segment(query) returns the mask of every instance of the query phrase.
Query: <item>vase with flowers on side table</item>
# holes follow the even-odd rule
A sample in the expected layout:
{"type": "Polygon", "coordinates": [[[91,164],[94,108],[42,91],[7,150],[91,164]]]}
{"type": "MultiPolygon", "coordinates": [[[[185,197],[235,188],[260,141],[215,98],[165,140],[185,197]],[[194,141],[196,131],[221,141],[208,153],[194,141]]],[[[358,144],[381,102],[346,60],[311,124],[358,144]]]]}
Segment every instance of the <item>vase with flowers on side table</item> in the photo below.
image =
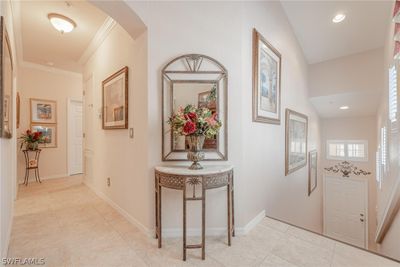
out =
{"type": "Polygon", "coordinates": [[[30,170],[34,170],[36,182],[41,183],[39,169],[39,161],[41,150],[39,148],[39,144],[44,143],[45,139],[41,132],[33,132],[30,130],[28,130],[18,138],[22,141],[20,147],[24,154],[24,156],[26,167],[25,174],[24,183],[27,187],[29,178],[30,170]]]}
{"type": "Polygon", "coordinates": [[[218,118],[216,112],[212,112],[210,109],[203,107],[196,107],[192,105],[187,105],[185,108],[181,107],[170,117],[168,122],[174,135],[185,137],[185,141],[188,147],[187,159],[193,162],[189,169],[194,170],[198,170],[203,169],[202,165],[199,162],[205,159],[205,155],[203,151],[202,152],[204,144],[206,138],[212,138],[217,135],[222,124],[218,118]]]}

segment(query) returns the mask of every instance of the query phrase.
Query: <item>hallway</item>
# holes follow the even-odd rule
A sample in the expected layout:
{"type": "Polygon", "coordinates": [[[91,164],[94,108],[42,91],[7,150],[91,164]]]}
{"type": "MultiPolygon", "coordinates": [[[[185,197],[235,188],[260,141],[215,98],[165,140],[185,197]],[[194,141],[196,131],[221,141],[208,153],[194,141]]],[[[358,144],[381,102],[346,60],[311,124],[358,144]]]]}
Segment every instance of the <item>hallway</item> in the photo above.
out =
{"type": "Polygon", "coordinates": [[[187,263],[181,260],[181,238],[165,238],[162,249],[157,248],[155,239],[146,237],[140,230],[131,224],[105,202],[94,194],[82,181],[80,176],[66,178],[47,180],[40,184],[32,182],[27,187],[20,186],[14,217],[11,239],[8,257],[19,258],[33,257],[45,258],[46,266],[97,266],[246,266],[368,266],[400,266],[386,259],[285,224],[266,218],[246,236],[234,238],[232,247],[225,246],[225,237],[209,237],[206,244],[207,254],[205,262],[200,260],[200,250],[189,250],[187,263]]]}

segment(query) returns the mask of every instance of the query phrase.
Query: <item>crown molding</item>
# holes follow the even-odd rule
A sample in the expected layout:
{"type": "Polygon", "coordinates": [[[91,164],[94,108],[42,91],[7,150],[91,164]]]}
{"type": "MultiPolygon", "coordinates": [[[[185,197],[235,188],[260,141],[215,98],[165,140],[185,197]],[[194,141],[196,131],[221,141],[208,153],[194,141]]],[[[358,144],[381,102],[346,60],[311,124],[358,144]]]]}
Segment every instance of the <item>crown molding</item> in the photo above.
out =
{"type": "Polygon", "coordinates": [[[51,67],[35,63],[26,61],[21,61],[19,65],[21,67],[25,68],[29,68],[42,71],[48,72],[56,74],[64,75],[82,79],[83,77],[84,76],[80,73],[69,71],[53,67],[51,67]]]}
{"type": "Polygon", "coordinates": [[[9,1],[12,19],[13,27],[13,31],[15,42],[16,50],[15,52],[17,61],[20,63],[23,62],[23,50],[21,22],[21,12],[20,1],[9,1]]]}
{"type": "Polygon", "coordinates": [[[112,19],[112,18],[108,16],[100,27],[91,41],[88,46],[83,53],[78,62],[80,65],[84,65],[89,59],[106,38],[109,34],[116,24],[116,21],[112,19]]]}

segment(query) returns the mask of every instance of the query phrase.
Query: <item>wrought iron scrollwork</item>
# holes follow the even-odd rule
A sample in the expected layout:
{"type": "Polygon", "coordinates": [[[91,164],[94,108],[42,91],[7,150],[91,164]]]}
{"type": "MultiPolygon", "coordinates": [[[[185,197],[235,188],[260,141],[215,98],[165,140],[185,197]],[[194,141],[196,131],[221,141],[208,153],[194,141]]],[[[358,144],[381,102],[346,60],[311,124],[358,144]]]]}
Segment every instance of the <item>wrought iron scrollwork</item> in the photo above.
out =
{"type": "Polygon", "coordinates": [[[358,167],[351,163],[347,161],[343,161],[343,162],[337,164],[333,166],[327,168],[323,168],[327,171],[335,173],[342,173],[343,177],[349,177],[350,174],[353,174],[357,176],[362,175],[369,175],[372,173],[371,172],[360,169],[358,167]]]}

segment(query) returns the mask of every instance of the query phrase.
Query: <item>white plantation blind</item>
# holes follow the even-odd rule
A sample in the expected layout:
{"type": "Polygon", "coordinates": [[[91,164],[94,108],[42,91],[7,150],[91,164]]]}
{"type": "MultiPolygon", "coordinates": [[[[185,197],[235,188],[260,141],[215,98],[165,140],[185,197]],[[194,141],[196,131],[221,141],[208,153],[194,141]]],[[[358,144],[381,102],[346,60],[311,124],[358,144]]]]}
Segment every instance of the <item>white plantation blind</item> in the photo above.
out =
{"type": "Polygon", "coordinates": [[[391,122],[391,123],[395,123],[397,120],[397,114],[398,110],[397,105],[397,72],[396,67],[395,65],[390,68],[389,69],[389,106],[388,104],[389,110],[389,118],[391,122]]]}
{"type": "Polygon", "coordinates": [[[376,153],[376,180],[378,184],[379,189],[381,189],[382,181],[381,169],[380,152],[380,147],[378,147],[378,151],[376,153]]]}
{"type": "Polygon", "coordinates": [[[387,161],[387,132],[386,127],[382,127],[381,130],[381,163],[384,168],[384,170],[386,169],[387,161]]]}

